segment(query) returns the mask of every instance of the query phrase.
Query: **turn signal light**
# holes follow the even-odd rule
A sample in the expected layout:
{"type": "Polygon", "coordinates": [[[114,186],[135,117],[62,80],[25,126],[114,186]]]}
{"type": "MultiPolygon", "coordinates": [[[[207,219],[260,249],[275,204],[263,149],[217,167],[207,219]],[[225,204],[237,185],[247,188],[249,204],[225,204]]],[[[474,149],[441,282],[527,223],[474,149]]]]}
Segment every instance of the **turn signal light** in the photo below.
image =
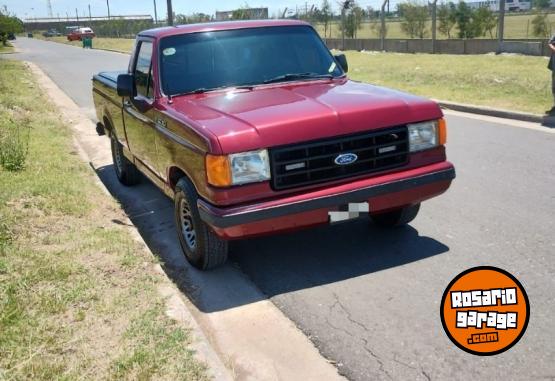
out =
{"type": "Polygon", "coordinates": [[[438,144],[441,145],[445,145],[447,141],[447,128],[445,119],[442,118],[438,120],[438,135],[439,139],[438,144]]]}
{"type": "Polygon", "coordinates": [[[228,156],[219,156],[207,154],[206,158],[206,168],[208,183],[214,186],[223,187],[230,186],[232,183],[231,173],[228,156]]]}

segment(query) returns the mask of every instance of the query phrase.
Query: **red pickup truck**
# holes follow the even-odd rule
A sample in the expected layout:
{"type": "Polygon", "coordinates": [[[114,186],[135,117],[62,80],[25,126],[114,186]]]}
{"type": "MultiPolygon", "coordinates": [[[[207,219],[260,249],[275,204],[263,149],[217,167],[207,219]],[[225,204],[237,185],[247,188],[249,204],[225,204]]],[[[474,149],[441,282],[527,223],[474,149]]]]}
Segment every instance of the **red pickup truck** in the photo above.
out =
{"type": "Polygon", "coordinates": [[[426,99],[378,86],[352,81],[346,76],[348,65],[344,54],[332,55],[313,28],[303,21],[250,21],[198,24],[149,30],[139,33],[127,72],[102,72],[93,77],[93,93],[98,120],[97,132],[110,136],[115,173],[124,185],[134,185],[140,180],[139,171],[174,200],[177,234],[185,256],[196,268],[209,269],[225,262],[229,240],[287,231],[365,216],[379,226],[392,227],[406,224],[416,217],[421,202],[445,192],[456,175],[453,165],[445,160],[446,125],[439,105],[426,99]]]}
{"type": "Polygon", "coordinates": [[[91,28],[82,27],[71,30],[66,36],[68,41],[80,41],[84,39],[85,38],[91,38],[91,39],[95,37],[95,34],[91,28]]]}

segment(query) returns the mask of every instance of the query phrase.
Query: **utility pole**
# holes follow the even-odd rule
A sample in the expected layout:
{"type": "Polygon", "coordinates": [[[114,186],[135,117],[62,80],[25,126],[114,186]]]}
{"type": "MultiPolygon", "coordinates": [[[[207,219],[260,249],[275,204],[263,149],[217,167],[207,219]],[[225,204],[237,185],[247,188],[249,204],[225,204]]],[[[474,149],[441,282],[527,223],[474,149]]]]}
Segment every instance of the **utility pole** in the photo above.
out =
{"type": "Polygon", "coordinates": [[[108,19],[109,21],[110,19],[110,11],[109,0],[106,0],[107,5],[108,19]]]}
{"type": "Polygon", "coordinates": [[[436,52],[436,32],[437,4],[437,0],[434,0],[432,4],[432,53],[435,54],[436,52]]]}
{"type": "Polygon", "coordinates": [[[91,8],[89,3],[88,6],[89,18],[90,22],[92,22],[91,8]]]}
{"type": "Polygon", "coordinates": [[[342,45],[341,50],[344,51],[345,49],[345,15],[346,7],[348,6],[348,2],[346,1],[342,4],[341,11],[341,17],[340,24],[342,35],[342,45]]]}
{"type": "Polygon", "coordinates": [[[154,13],[155,25],[159,24],[158,23],[157,12],[156,0],[152,0],[154,1],[154,13]]]}
{"type": "Polygon", "coordinates": [[[79,21],[78,11],[77,8],[75,8],[75,12],[77,20],[78,23],[79,21]]]}
{"type": "Polygon", "coordinates": [[[50,0],[47,0],[47,4],[48,16],[51,18],[53,18],[53,14],[51,2],[50,0]]]}
{"type": "Polygon", "coordinates": [[[381,8],[380,19],[381,19],[380,38],[381,39],[380,46],[382,51],[385,51],[385,32],[386,28],[385,19],[385,13],[386,5],[389,6],[389,0],[384,0],[384,1],[381,8]]]}
{"type": "Polygon", "coordinates": [[[167,0],[167,9],[168,19],[167,21],[169,26],[173,26],[173,13],[172,4],[172,0],[167,0]]]}
{"type": "Polygon", "coordinates": [[[502,52],[504,36],[504,26],[505,4],[505,0],[500,0],[499,18],[498,23],[499,21],[498,28],[498,53],[502,52]]]}

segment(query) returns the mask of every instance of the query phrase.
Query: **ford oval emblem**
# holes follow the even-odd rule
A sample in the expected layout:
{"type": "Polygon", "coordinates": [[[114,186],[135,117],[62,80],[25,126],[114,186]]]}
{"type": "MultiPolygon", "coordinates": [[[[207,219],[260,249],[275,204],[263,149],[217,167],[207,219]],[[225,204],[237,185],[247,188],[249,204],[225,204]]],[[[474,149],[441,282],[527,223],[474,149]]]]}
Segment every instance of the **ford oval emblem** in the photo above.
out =
{"type": "Polygon", "coordinates": [[[347,154],[342,154],[337,156],[334,161],[336,165],[348,165],[353,163],[357,161],[358,157],[356,154],[352,153],[345,153],[347,154]]]}

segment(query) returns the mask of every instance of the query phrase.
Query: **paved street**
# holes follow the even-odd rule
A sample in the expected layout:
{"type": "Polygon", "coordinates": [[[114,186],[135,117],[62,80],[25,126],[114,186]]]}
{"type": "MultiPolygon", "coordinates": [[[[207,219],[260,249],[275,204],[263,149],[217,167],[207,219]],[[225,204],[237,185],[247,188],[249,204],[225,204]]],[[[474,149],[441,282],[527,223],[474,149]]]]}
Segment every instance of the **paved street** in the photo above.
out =
{"type": "MultiPolygon", "coordinates": [[[[448,193],[424,204],[417,219],[408,228],[385,232],[372,227],[364,221],[233,243],[230,264],[209,274],[189,271],[187,279],[181,279],[186,263],[175,249],[171,202],[147,182],[133,189],[119,186],[109,165],[98,174],[113,194],[120,200],[152,250],[166,262],[166,271],[182,288],[201,311],[208,313],[235,308],[267,297],[310,338],[325,357],[335,362],[342,374],[353,380],[398,379],[495,379],[555,379],[555,238],[555,164],[555,134],[540,129],[519,127],[499,119],[479,118],[448,112],[448,157],[457,167],[457,177],[448,193]],[[519,279],[527,291],[531,306],[531,317],[527,332],[519,343],[507,352],[493,357],[479,357],[468,354],[453,346],[443,331],[439,317],[439,307],[443,291],[453,277],[464,270],[477,265],[493,265],[507,270],[519,279]]],[[[78,48],[44,41],[20,39],[15,44],[23,53],[10,55],[9,59],[21,59],[35,62],[68,94],[89,117],[94,118],[90,79],[97,71],[126,69],[128,57],[122,54],[78,48]]]]}

